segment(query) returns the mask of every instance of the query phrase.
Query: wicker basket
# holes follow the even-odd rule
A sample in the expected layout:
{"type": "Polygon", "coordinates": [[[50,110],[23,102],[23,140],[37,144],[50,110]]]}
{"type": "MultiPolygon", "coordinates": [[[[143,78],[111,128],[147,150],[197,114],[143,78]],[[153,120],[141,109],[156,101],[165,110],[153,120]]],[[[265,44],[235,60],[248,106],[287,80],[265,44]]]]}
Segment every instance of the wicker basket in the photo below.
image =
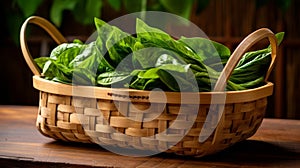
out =
{"type": "Polygon", "coordinates": [[[269,29],[263,28],[254,32],[244,39],[233,53],[218,80],[213,92],[184,93],[172,92],[164,92],[166,102],[162,102],[160,95],[154,92],[130,89],[121,89],[85,86],[72,86],[43,79],[38,68],[31,57],[25,38],[25,31],[29,22],[38,25],[48,32],[53,39],[59,44],[67,41],[53,25],[43,18],[34,16],[27,19],[22,26],[20,36],[22,52],[27,63],[34,74],[33,79],[33,85],[40,93],[39,109],[36,124],[39,131],[44,135],[58,140],[93,143],[121,148],[155,151],[164,151],[184,155],[203,156],[217,152],[226,148],[253,135],[259,127],[263,119],[267,104],[267,97],[273,94],[273,84],[266,81],[265,85],[254,89],[224,92],[227,80],[243,53],[260,40],[268,38],[272,48],[272,61],[265,79],[267,79],[272,69],[276,57],[277,43],[275,36],[269,29]],[[199,100],[194,101],[193,96],[199,96],[199,100]],[[162,109],[162,113],[156,114],[158,109],[162,109]],[[140,119],[133,121],[131,116],[140,119]],[[211,109],[216,112],[208,113],[211,109]],[[74,89],[80,90],[74,93],[74,89]]]}

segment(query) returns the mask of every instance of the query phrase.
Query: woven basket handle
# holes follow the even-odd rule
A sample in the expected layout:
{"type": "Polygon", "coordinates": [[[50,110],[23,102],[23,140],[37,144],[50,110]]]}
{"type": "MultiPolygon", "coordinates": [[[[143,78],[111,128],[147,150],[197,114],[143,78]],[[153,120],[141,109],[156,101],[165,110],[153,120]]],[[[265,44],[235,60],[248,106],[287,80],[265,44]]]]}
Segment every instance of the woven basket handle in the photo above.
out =
{"type": "Polygon", "coordinates": [[[37,65],[34,61],[33,58],[30,53],[29,50],[27,43],[26,36],[26,29],[28,24],[31,23],[32,23],[39,26],[47,32],[53,39],[57,44],[59,44],[67,42],[66,40],[53,24],[46,20],[46,19],[36,16],[32,16],[28,18],[23,24],[20,31],[20,43],[22,52],[26,62],[33,73],[35,75],[41,75],[41,73],[37,65]]]}
{"type": "Polygon", "coordinates": [[[215,86],[214,91],[224,91],[225,88],[228,80],[234,69],[239,61],[242,57],[243,55],[248,49],[261,40],[267,37],[269,41],[271,46],[271,59],[272,57],[271,63],[265,77],[266,82],[273,68],[276,57],[277,49],[277,40],[273,32],[270,30],[266,28],[262,28],[257,30],[249,35],[240,43],[236,49],[232,54],[224,68],[219,77],[217,81],[215,86]]]}
{"type": "MultiPolygon", "coordinates": [[[[214,91],[224,91],[225,88],[228,80],[232,72],[239,61],[247,50],[259,41],[267,37],[269,41],[271,46],[271,56],[272,60],[266,75],[265,80],[266,82],[273,68],[276,57],[277,47],[277,40],[273,32],[270,30],[266,28],[262,28],[247,36],[238,46],[229,59],[222,72],[215,86],[214,91]]],[[[219,141],[223,137],[219,137],[225,123],[225,115],[223,111],[224,110],[220,111],[219,112],[219,116],[221,113],[220,119],[215,130],[214,137],[212,143],[213,144],[219,141]]],[[[219,108],[222,109],[224,108],[219,108]]]]}

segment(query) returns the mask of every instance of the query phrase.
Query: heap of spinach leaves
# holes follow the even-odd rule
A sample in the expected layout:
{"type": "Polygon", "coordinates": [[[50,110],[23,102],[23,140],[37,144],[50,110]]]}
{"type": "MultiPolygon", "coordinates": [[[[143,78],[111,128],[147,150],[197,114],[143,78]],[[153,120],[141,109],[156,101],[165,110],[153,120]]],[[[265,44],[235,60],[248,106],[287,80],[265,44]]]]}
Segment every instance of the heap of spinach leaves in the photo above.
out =
{"type": "MultiPolygon", "coordinates": [[[[124,87],[136,89],[147,90],[158,88],[167,91],[211,91],[219,76],[231,53],[227,47],[219,43],[203,38],[198,37],[190,38],[182,37],[176,40],[166,33],[156,28],[151,27],[141,20],[137,18],[136,25],[136,36],[131,35],[99,19],[95,18],[95,23],[98,35],[95,40],[87,44],[85,44],[78,40],[68,43],[61,44],[52,50],[50,57],[44,57],[36,58],[35,61],[42,70],[42,74],[46,79],[69,84],[98,86],[107,87],[124,87]],[[196,85],[190,80],[195,79],[196,85]]],[[[227,84],[226,90],[241,90],[258,87],[264,84],[264,77],[271,61],[271,51],[270,46],[262,50],[246,52],[243,57],[235,68],[227,84]]],[[[284,32],[276,34],[278,44],[283,40],[284,32]]]]}

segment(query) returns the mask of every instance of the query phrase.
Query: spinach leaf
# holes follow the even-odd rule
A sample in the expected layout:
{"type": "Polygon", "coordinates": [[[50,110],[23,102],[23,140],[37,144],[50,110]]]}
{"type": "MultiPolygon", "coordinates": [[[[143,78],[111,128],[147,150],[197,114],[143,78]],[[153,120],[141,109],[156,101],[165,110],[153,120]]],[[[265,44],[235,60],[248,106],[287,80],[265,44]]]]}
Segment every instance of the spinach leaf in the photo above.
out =
{"type": "Polygon", "coordinates": [[[158,69],[159,68],[151,68],[147,70],[140,70],[136,75],[134,79],[130,84],[130,88],[138,89],[143,90],[150,90],[156,88],[161,88],[161,86],[164,86],[162,82],[161,82],[157,73],[158,69]]]}
{"type": "Polygon", "coordinates": [[[95,80],[96,75],[95,72],[92,71],[88,69],[84,68],[81,68],[80,67],[72,69],[72,82],[73,84],[82,85],[96,85],[96,78],[95,80]]]}
{"type": "Polygon", "coordinates": [[[95,78],[99,64],[100,64],[101,58],[100,52],[97,52],[97,48],[94,42],[89,44],[69,43],[62,44],[55,48],[51,53],[50,57],[46,59],[47,58],[42,58],[36,59],[40,66],[43,66],[42,74],[48,79],[58,81],[65,83],[69,83],[85,85],[95,85],[95,78]]]}
{"type": "Polygon", "coordinates": [[[151,68],[147,70],[140,71],[137,75],[136,79],[130,84],[130,87],[133,88],[147,90],[155,88],[164,88],[164,90],[178,91],[182,90],[187,91],[195,91],[195,84],[193,85],[190,81],[192,72],[189,72],[189,66],[191,65],[186,65],[176,64],[178,65],[170,64],[163,64],[163,65],[156,67],[151,68]]]}
{"type": "Polygon", "coordinates": [[[199,56],[205,65],[209,66],[214,69],[218,71],[222,71],[223,67],[229,58],[231,54],[230,50],[227,47],[220,43],[204,38],[199,37],[195,37],[191,38],[181,37],[179,41],[185,44],[199,56]]]}
{"type": "MultiPolygon", "coordinates": [[[[95,18],[95,24],[97,29],[98,35],[97,44],[99,45],[99,49],[104,56],[107,61],[112,67],[116,68],[123,59],[132,53],[132,50],[136,41],[134,37],[127,33],[114,26],[112,26],[105,22],[99,19],[95,18]]],[[[130,62],[126,62],[129,67],[128,69],[132,68],[132,63],[130,62]]],[[[124,67],[125,70],[128,67],[124,67]]],[[[130,59],[125,59],[128,60],[130,59]]]]}
{"type": "Polygon", "coordinates": [[[43,69],[44,65],[45,67],[46,62],[50,60],[50,58],[48,57],[37,57],[39,58],[35,58],[34,60],[36,64],[37,64],[40,69],[43,69]]]}
{"type": "Polygon", "coordinates": [[[50,57],[46,58],[39,58],[35,59],[35,60],[41,68],[42,70],[42,75],[46,76],[47,79],[56,79],[67,83],[71,83],[72,79],[72,74],[71,70],[69,66],[70,61],[72,61],[85,46],[83,44],[77,43],[63,43],[52,50],[50,57]]]}
{"type": "MultiPolygon", "coordinates": [[[[271,48],[269,45],[267,48],[255,51],[251,51],[244,54],[242,58],[237,65],[233,71],[231,76],[229,80],[240,86],[244,86],[240,89],[247,89],[256,87],[264,84],[264,80],[263,80],[268,70],[269,66],[271,62],[271,48]]],[[[275,35],[278,43],[278,46],[282,41],[285,33],[281,32],[275,35]]]]}
{"type": "Polygon", "coordinates": [[[62,44],[61,44],[52,50],[50,54],[50,58],[57,60],[61,63],[65,65],[68,65],[69,62],[74,59],[77,55],[85,46],[84,44],[76,43],[64,43],[62,44]]]}
{"type": "Polygon", "coordinates": [[[205,60],[211,57],[218,57],[223,58],[223,57],[228,59],[231,54],[229,48],[220,43],[204,38],[199,37],[195,37],[191,38],[181,37],[179,40],[179,41],[184,43],[191,49],[198,54],[199,58],[200,56],[202,60],[205,60]]]}
{"type": "Polygon", "coordinates": [[[59,81],[63,81],[65,83],[71,83],[72,81],[72,73],[71,69],[64,65],[60,63],[55,60],[50,60],[46,62],[43,68],[42,76],[43,75],[47,77],[47,79],[53,80],[51,79],[55,79],[59,81]]]}
{"type": "Polygon", "coordinates": [[[106,72],[113,71],[115,69],[106,59],[104,54],[106,53],[104,52],[103,51],[101,38],[98,36],[95,42],[97,47],[97,51],[98,51],[101,58],[100,63],[98,67],[97,74],[103,73],[106,72]]]}
{"type": "Polygon", "coordinates": [[[205,68],[202,64],[201,59],[198,55],[193,52],[192,50],[182,43],[172,38],[171,36],[159,29],[148,26],[146,23],[139,19],[137,19],[136,28],[136,30],[137,36],[142,44],[148,44],[145,46],[149,47],[164,48],[164,49],[172,51],[179,54],[183,61],[184,61],[188,64],[199,64],[204,70],[205,68]]]}
{"type": "Polygon", "coordinates": [[[95,42],[91,42],[90,44],[87,44],[85,48],[69,63],[70,67],[72,67],[73,77],[73,83],[77,84],[88,85],[95,85],[96,83],[96,76],[99,65],[100,65],[103,58],[102,54],[99,51],[95,42]]]}
{"type": "Polygon", "coordinates": [[[159,71],[157,72],[159,76],[161,81],[173,91],[185,91],[194,92],[199,90],[197,85],[195,81],[195,83],[193,83],[194,75],[190,70],[190,65],[183,65],[177,64],[179,65],[169,64],[165,64],[159,67],[159,71]]]}
{"type": "Polygon", "coordinates": [[[167,63],[178,64],[185,64],[184,62],[180,57],[180,55],[172,51],[161,48],[151,47],[146,47],[146,45],[145,44],[145,48],[138,50],[133,53],[133,59],[135,63],[134,64],[135,68],[147,69],[148,68],[160,66],[167,63]]]}
{"type": "Polygon", "coordinates": [[[136,78],[135,80],[130,83],[129,87],[134,89],[145,90],[151,90],[156,88],[160,88],[164,90],[169,90],[169,88],[164,85],[165,84],[161,82],[159,78],[136,78]]]}
{"type": "Polygon", "coordinates": [[[123,82],[130,77],[131,77],[131,74],[127,72],[122,72],[113,71],[109,72],[105,72],[98,75],[97,79],[97,83],[102,86],[110,86],[114,84],[117,85],[117,83],[122,82],[122,86],[118,85],[121,87],[125,87],[124,86],[129,83],[127,82],[123,82]]]}
{"type": "MultiPolygon", "coordinates": [[[[62,44],[53,49],[49,57],[41,57],[34,60],[42,70],[42,74],[47,79],[64,83],[80,85],[95,85],[107,87],[124,87],[136,89],[149,90],[157,88],[168,91],[188,91],[186,92],[208,91],[212,90],[223,68],[230,56],[230,50],[222,44],[203,38],[197,37],[191,38],[181,37],[178,41],[165,32],[157,28],[151,27],[141,20],[137,18],[136,27],[136,37],[133,36],[99,19],[94,19],[98,35],[96,39],[88,44],[83,44],[80,40],[75,40],[71,43],[62,44]]],[[[245,53],[227,82],[226,90],[241,90],[261,86],[264,82],[264,77],[270,64],[271,59],[270,55],[271,51],[270,45],[268,48],[260,50],[245,53]]],[[[283,40],[284,33],[277,33],[276,37],[279,43],[283,40]]]]}

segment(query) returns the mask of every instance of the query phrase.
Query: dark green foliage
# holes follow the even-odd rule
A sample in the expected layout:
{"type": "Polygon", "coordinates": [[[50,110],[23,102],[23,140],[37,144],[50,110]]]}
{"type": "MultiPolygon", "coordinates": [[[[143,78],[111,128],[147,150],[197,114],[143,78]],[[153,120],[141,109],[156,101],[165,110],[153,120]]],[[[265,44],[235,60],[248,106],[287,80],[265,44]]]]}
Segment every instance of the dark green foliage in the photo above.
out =
{"type": "MultiPolygon", "coordinates": [[[[196,37],[192,38],[187,38],[183,37],[178,40],[173,39],[170,35],[156,28],[151,27],[141,20],[137,18],[136,29],[136,36],[131,35],[114,26],[112,26],[99,19],[94,19],[98,34],[96,40],[88,44],[84,44],[80,42],[76,41],[59,45],[54,49],[49,57],[43,57],[35,59],[36,63],[42,69],[42,73],[47,79],[70,84],[85,85],[92,85],[108,87],[124,87],[145,90],[151,90],[157,88],[167,91],[211,91],[225,65],[231,54],[230,50],[225,46],[219,43],[203,38],[196,37]]],[[[243,57],[238,64],[227,83],[226,90],[240,90],[258,87],[264,84],[264,77],[271,61],[270,52],[270,46],[266,49],[245,53],[243,57]]],[[[279,44],[283,38],[283,33],[278,33],[277,37],[279,44]]]]}

